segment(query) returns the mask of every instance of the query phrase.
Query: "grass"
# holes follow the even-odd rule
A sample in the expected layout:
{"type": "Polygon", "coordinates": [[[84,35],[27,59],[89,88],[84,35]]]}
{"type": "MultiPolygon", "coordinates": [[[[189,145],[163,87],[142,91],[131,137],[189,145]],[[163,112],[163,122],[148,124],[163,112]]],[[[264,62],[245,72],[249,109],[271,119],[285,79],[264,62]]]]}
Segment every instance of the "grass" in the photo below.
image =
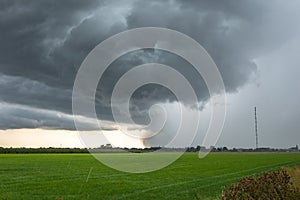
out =
{"type": "Polygon", "coordinates": [[[231,154],[210,154],[203,159],[198,159],[197,154],[191,153],[187,153],[171,165],[161,170],[144,174],[133,174],[117,171],[109,168],[100,163],[89,154],[4,154],[0,155],[0,200],[18,199],[29,200],[36,199],[40,200],[71,199],[128,199],[132,200],[137,199],[147,200],[148,199],[196,199],[196,196],[205,199],[213,199],[218,197],[221,193],[222,186],[234,183],[239,178],[284,166],[294,166],[300,163],[300,154],[231,154]]]}

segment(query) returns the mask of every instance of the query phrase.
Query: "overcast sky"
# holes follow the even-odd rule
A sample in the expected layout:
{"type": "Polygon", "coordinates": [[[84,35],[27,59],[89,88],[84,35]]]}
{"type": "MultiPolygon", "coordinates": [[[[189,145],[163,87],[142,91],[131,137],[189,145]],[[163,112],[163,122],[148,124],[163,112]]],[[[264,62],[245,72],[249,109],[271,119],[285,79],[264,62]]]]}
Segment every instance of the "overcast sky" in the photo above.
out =
{"type": "MultiPolygon", "coordinates": [[[[288,147],[300,144],[300,81],[298,77],[300,73],[300,12],[300,1],[271,0],[273,1],[247,0],[213,1],[209,0],[135,1],[105,1],[97,0],[75,1],[70,0],[60,1],[26,1],[2,0],[0,4],[0,142],[0,146],[53,146],[62,144],[66,146],[79,146],[75,141],[73,145],[67,139],[75,129],[72,114],[72,88],[76,74],[83,60],[96,45],[110,36],[128,29],[151,26],[168,28],[179,31],[193,38],[203,46],[215,61],[224,81],[228,97],[227,116],[218,146],[241,147],[255,147],[253,106],[258,106],[259,146],[288,147]],[[16,134],[30,134],[31,130],[37,138],[45,134],[54,140],[47,145],[41,138],[33,143],[25,139],[16,141],[16,134]],[[62,130],[62,138],[57,133],[62,130]]],[[[144,63],[155,62],[169,65],[182,73],[190,80],[193,87],[198,88],[197,97],[205,106],[200,110],[203,116],[202,131],[206,129],[209,117],[209,96],[205,85],[200,75],[196,74],[188,63],[179,57],[166,52],[145,50],[130,53],[116,60],[105,73],[99,84],[96,96],[96,108],[98,117],[107,121],[105,130],[113,130],[110,101],[113,86],[122,74],[136,66],[144,63]]],[[[146,110],[155,102],[165,102],[176,103],[174,95],[165,88],[154,85],[149,85],[136,92],[132,98],[132,113],[138,123],[147,122],[148,118],[141,111],[146,110]]],[[[202,135],[195,139],[194,145],[201,144],[202,135]]]]}

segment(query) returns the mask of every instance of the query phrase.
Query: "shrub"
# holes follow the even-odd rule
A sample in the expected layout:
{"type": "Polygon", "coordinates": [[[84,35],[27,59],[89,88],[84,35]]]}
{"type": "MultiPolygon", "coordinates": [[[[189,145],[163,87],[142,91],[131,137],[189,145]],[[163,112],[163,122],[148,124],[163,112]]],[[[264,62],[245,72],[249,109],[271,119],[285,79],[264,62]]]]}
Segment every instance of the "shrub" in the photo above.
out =
{"type": "Polygon", "coordinates": [[[285,170],[279,170],[275,171],[266,172],[259,176],[256,175],[244,178],[239,180],[238,183],[233,185],[228,188],[225,187],[222,193],[222,200],[295,200],[300,199],[299,193],[295,187],[294,187],[290,181],[290,177],[285,170]]]}

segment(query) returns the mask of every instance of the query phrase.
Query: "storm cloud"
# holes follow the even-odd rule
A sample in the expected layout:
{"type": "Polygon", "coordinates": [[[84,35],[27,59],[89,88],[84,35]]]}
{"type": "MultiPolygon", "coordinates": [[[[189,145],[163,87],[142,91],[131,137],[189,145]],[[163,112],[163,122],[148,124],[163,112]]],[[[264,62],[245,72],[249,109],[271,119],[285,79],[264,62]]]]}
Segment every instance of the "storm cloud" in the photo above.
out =
{"type": "MultiPolygon", "coordinates": [[[[292,2],[276,1],[269,2],[260,0],[252,1],[212,1],[208,0],[194,1],[179,0],[165,1],[100,1],[93,0],[83,1],[68,0],[64,1],[21,1],[7,0],[0,3],[0,99],[1,118],[0,129],[31,127],[74,129],[73,122],[69,118],[72,111],[72,88],[77,71],[82,61],[95,46],[110,36],[128,29],[150,26],[170,28],[184,33],[196,40],[205,48],[215,61],[223,77],[227,92],[232,93],[236,92],[251,80],[255,79],[258,73],[256,59],[271,52],[275,49],[279,48],[300,33],[292,29],[298,25],[297,12],[292,2]],[[53,111],[65,114],[58,117],[48,113],[53,111]],[[26,106],[25,110],[15,106],[7,106],[8,104],[26,106]],[[34,111],[39,108],[39,115],[34,111]]],[[[108,69],[100,81],[96,98],[97,113],[100,118],[111,120],[110,98],[113,86],[122,74],[137,65],[152,62],[167,64],[184,74],[194,87],[197,88],[199,101],[207,101],[209,97],[206,87],[202,79],[185,60],[167,52],[148,50],[140,50],[123,56],[115,61],[108,69]]],[[[146,109],[155,102],[176,101],[174,95],[164,87],[153,85],[149,85],[139,89],[132,98],[133,115],[146,109]],[[142,100],[148,99],[147,104],[142,100]]]]}

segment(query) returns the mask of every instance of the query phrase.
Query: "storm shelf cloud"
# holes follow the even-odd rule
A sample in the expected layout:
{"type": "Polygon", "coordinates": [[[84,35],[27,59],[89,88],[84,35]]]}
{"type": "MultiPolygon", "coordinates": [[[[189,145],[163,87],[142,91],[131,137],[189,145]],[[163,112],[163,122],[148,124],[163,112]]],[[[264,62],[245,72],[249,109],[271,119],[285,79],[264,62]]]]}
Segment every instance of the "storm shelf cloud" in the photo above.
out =
{"type": "MultiPolygon", "coordinates": [[[[162,27],[172,29],[186,34],[201,44],[214,60],[222,76],[228,94],[236,94],[246,85],[258,79],[260,74],[257,60],[279,49],[299,35],[299,18],[298,9],[300,4],[295,1],[285,1],[275,0],[271,2],[258,0],[232,1],[189,0],[146,1],[106,1],[97,0],[77,1],[73,0],[59,1],[48,0],[44,1],[31,0],[25,2],[14,0],[5,0],[0,2],[0,108],[1,112],[0,123],[0,129],[21,128],[75,129],[72,117],[72,89],[77,71],[84,59],[95,46],[107,38],[122,31],[142,27],[162,27]]],[[[98,118],[108,121],[113,121],[111,113],[110,103],[113,87],[120,76],[135,66],[147,63],[161,63],[172,67],[184,75],[197,90],[197,95],[199,102],[204,104],[209,101],[209,95],[205,84],[200,74],[195,73],[193,67],[185,60],[171,53],[158,50],[145,49],[126,54],[114,61],[106,71],[99,83],[96,95],[96,107],[98,118]]],[[[132,106],[132,115],[141,124],[149,120],[145,111],[153,104],[159,102],[173,103],[177,101],[176,97],[166,88],[154,84],[142,87],[134,93],[130,102],[132,106]]]]}

